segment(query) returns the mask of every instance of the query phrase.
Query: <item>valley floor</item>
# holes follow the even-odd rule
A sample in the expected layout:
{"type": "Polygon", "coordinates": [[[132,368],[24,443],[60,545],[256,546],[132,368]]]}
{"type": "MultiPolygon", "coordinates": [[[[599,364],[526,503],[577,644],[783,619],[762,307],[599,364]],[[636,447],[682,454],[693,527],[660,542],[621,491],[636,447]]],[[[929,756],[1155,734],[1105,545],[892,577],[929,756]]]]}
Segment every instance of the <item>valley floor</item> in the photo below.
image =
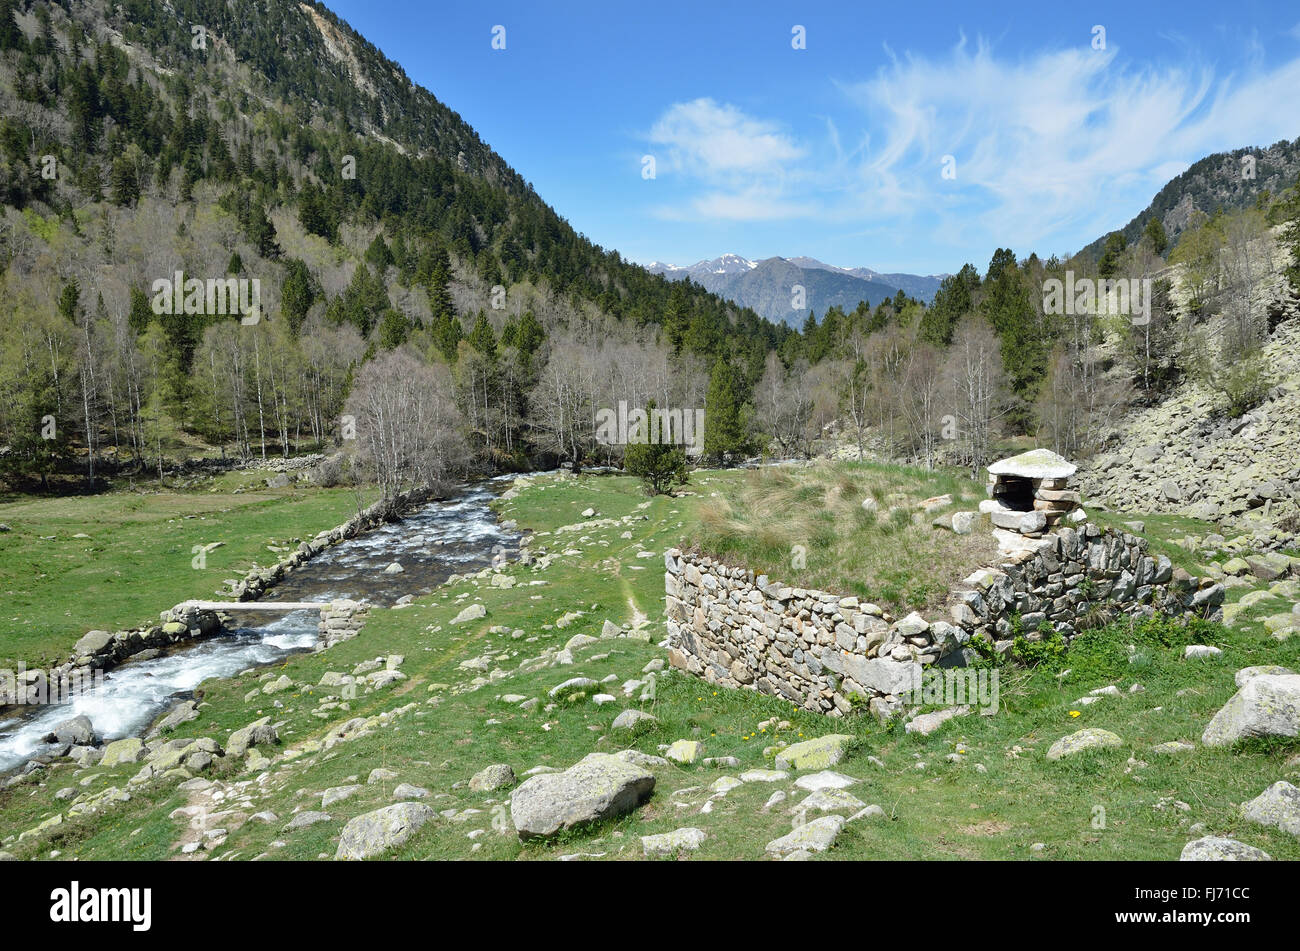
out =
{"type": "MultiPolygon", "coordinates": [[[[20,858],[265,860],[334,858],[346,822],[399,800],[426,804],[437,813],[407,840],[381,852],[393,859],[640,859],[643,837],[693,827],[705,833],[694,859],[763,859],[766,843],[790,832],[805,792],[796,771],[771,772],[779,746],[830,733],[852,734],[849,754],[832,769],[852,779],[845,817],[872,803],[884,814],[853,819],[820,859],[1173,859],[1200,834],[1233,836],[1280,859],[1300,859],[1300,838],[1241,818],[1240,806],[1275,782],[1300,775],[1300,742],[1258,742],[1226,750],[1198,743],[1209,718],[1236,692],[1235,670],[1272,663],[1300,670],[1300,636],[1278,641],[1261,622],[1300,597],[1300,592],[1263,584],[1232,589],[1234,603],[1249,589],[1269,592],[1235,613],[1234,627],[1207,626],[1194,634],[1179,625],[1112,626],[1080,638],[1066,657],[1046,658],[1036,669],[1002,668],[998,713],[958,717],[926,737],[861,716],[833,720],[753,692],[725,690],[663,667],[663,551],[690,544],[714,493],[736,498],[750,472],[696,472],[685,497],[647,500],[636,481],[622,476],[542,476],[521,479],[498,503],[500,515],[532,531],[531,558],[450,582],[406,607],[373,611],[359,636],[319,653],[292,656],[282,667],[203,685],[198,719],[179,725],[154,752],[160,778],[134,782],[146,760],[81,768],[64,761],[0,792],[0,848],[20,858]],[[696,740],[715,765],[649,760],[656,782],[649,802],[619,819],[547,840],[519,841],[510,819],[510,788],[471,789],[470,779],[491,764],[508,764],[517,780],[536,767],[566,768],[592,752],[636,751],[657,758],[676,740],[696,740]],[[1044,756],[1053,742],[1086,726],[1118,733],[1124,745],[1050,762],[1044,756]],[[230,733],[267,717],[279,740],[233,756],[230,733]],[[190,739],[211,738],[228,752],[189,779],[190,739]],[[614,718],[629,708],[654,715],[632,732],[612,729],[614,718]],[[1184,660],[1181,649],[1194,638],[1222,649],[1218,657],[1184,660]],[[551,696],[555,687],[579,676],[596,683],[551,696]],[[1086,705],[1077,700],[1112,684],[1119,693],[1086,705]],[[1193,744],[1182,753],[1153,750],[1174,740],[1193,744]],[[377,670],[400,671],[400,676],[361,679],[377,670]],[[339,683],[358,677],[355,697],[339,683]]],[[[285,498],[278,522],[307,538],[330,522],[320,511],[299,525],[285,498]]],[[[1189,526],[1148,520],[1148,534],[1184,533],[1189,526]]]]}

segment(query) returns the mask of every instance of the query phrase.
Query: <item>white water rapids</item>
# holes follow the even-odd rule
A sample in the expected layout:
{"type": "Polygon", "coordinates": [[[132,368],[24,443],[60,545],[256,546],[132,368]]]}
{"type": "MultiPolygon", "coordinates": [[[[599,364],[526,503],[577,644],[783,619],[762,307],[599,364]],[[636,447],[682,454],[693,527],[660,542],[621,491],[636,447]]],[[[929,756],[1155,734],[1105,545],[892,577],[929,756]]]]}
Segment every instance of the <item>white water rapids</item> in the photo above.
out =
{"type": "MultiPolygon", "coordinates": [[[[140,733],[176,700],[206,680],[231,676],[249,668],[276,663],[290,653],[313,649],[318,639],[316,611],[300,611],[282,615],[240,615],[249,626],[180,646],[152,659],[125,663],[104,675],[102,681],[64,702],[20,711],[0,721],[0,771],[7,771],[52,748],[42,740],[60,722],[84,713],[105,742],[140,733]]],[[[399,522],[386,524],[327,549],[292,572],[265,597],[270,600],[317,601],[351,597],[387,607],[403,596],[426,594],[452,574],[475,571],[490,564],[496,552],[513,553],[519,536],[499,525],[488,506],[502,479],[464,489],[445,501],[428,502],[399,522]],[[383,569],[394,561],[403,565],[402,573],[386,574],[383,569]]]]}

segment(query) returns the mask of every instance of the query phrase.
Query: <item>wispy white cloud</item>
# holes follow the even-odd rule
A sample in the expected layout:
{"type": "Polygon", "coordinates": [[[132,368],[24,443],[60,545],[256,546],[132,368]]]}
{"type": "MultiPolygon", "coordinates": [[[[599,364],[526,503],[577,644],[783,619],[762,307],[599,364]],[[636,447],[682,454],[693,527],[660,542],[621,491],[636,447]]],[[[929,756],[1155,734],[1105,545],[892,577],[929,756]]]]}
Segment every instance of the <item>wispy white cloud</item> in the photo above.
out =
{"type": "Polygon", "coordinates": [[[797,166],[809,152],[775,122],[752,117],[735,106],[705,98],[670,105],[654,124],[647,137],[656,156],[657,173],[678,174],[703,191],[681,207],[660,207],[658,216],[682,220],[705,219],[740,221],[771,220],[808,214],[807,205],[787,199],[798,177],[797,166]]]}
{"type": "Polygon", "coordinates": [[[803,157],[806,151],[773,122],[750,117],[733,105],[719,104],[709,97],[671,105],[656,122],[649,134],[649,141],[665,148],[671,166],[714,181],[771,172],[803,157]]]}
{"type": "Polygon", "coordinates": [[[1173,175],[1204,154],[1250,144],[1268,144],[1300,133],[1300,100],[1283,90],[1300,88],[1300,59],[1267,71],[1256,63],[1249,72],[1216,77],[1212,67],[1138,67],[1127,63],[1114,45],[1100,52],[1087,47],[1046,52],[1022,61],[1001,60],[985,42],[970,48],[964,39],[942,58],[897,57],[870,80],[840,86],[862,111],[873,134],[873,146],[844,190],[853,196],[847,207],[909,217],[933,214],[935,232],[1027,246],[1114,227],[1117,204],[1132,214],[1173,175]],[[945,154],[956,159],[956,180],[944,180],[940,173],[945,154]]]}
{"type": "Polygon", "coordinates": [[[1017,58],[1000,55],[988,42],[962,40],[934,57],[887,51],[888,62],[867,80],[836,83],[850,114],[814,117],[825,123],[824,139],[801,141],[781,123],[708,98],[669,105],[647,135],[662,171],[677,176],[686,194],[675,206],[656,209],[662,218],[749,221],[804,217],[827,222],[850,234],[883,227],[956,248],[1010,244],[1020,250],[1068,250],[1115,226],[1140,209],[1165,182],[1205,154],[1252,144],[1265,145],[1300,134],[1300,58],[1269,67],[1261,56],[1247,55],[1235,72],[1221,72],[1186,49],[1175,66],[1136,62],[1113,42],[1100,52],[1084,45],[1017,58]],[[945,155],[956,159],[956,179],[941,176],[945,155]]]}

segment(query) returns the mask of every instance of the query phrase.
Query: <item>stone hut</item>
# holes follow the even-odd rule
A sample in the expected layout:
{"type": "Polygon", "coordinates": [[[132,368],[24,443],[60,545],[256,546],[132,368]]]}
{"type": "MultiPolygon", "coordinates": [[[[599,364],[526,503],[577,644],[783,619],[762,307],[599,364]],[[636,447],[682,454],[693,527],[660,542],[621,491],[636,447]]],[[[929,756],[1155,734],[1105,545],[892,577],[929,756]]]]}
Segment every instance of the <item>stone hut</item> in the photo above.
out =
{"type": "Polygon", "coordinates": [[[1019,455],[993,463],[987,468],[992,480],[988,487],[991,498],[981,503],[980,510],[989,516],[994,527],[1036,538],[1067,519],[1077,522],[1084,520],[1079,492],[1071,487],[1070,481],[1077,468],[1061,456],[1047,449],[1036,449],[1019,455]]]}
{"type": "Polygon", "coordinates": [[[1144,538],[1089,523],[1070,482],[1076,467],[1052,451],[1039,449],[990,465],[990,497],[979,505],[992,521],[1000,558],[992,566],[980,568],[952,588],[943,616],[926,618],[915,612],[899,619],[859,597],[793,587],[741,566],[728,565],[698,553],[670,548],[665,554],[665,614],[669,664],[714,684],[760,691],[833,716],[847,716],[862,701],[881,720],[925,702],[924,683],[935,683],[936,669],[970,666],[982,656],[972,639],[990,642],[999,657],[1013,654],[1018,626],[1032,642],[1045,624],[1068,642],[1076,636],[1078,620],[1099,609],[1112,616],[1191,615],[1220,620],[1225,586],[1175,568],[1166,556],[1149,554],[1144,538]]]}

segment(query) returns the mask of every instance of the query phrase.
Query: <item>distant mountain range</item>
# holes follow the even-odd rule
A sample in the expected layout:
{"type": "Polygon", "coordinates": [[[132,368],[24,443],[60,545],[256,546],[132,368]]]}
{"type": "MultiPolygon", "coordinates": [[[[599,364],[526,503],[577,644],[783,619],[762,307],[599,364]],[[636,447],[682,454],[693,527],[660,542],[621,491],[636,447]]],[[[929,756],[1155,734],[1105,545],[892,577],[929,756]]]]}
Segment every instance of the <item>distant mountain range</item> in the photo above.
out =
{"type": "Polygon", "coordinates": [[[848,312],[865,299],[873,307],[902,291],[909,296],[929,303],[942,280],[942,275],[883,274],[864,267],[848,269],[833,266],[809,257],[774,257],[755,262],[733,253],[684,267],[657,262],[647,265],[647,270],[675,281],[687,277],[707,290],[752,309],[762,317],[800,327],[811,309],[819,317],[836,304],[848,312]],[[802,308],[794,306],[796,284],[804,289],[802,308]]]}

